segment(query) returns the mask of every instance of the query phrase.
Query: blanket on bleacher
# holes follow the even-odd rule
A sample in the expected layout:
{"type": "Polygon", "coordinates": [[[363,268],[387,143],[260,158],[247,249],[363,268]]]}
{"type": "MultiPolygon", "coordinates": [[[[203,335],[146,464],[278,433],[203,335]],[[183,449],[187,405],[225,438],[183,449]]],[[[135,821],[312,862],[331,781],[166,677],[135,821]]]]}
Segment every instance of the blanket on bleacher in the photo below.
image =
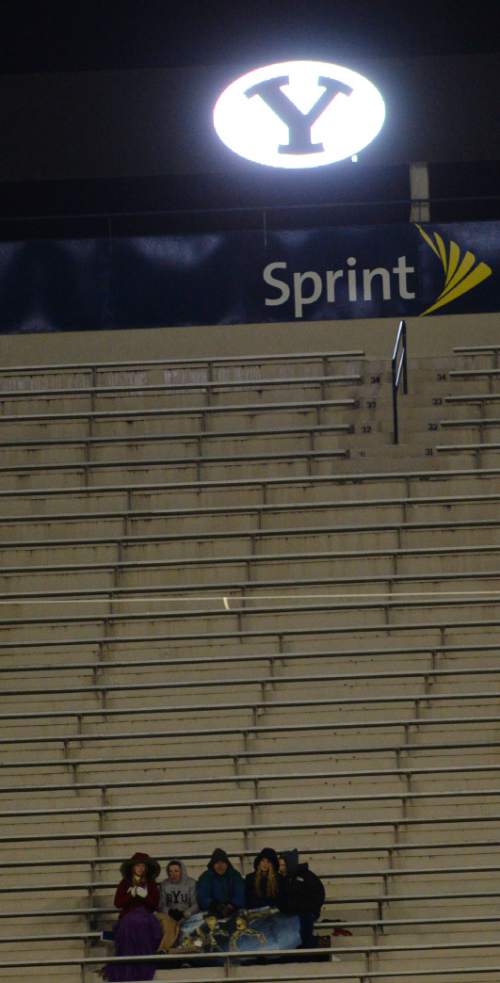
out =
{"type": "Polygon", "coordinates": [[[227,919],[219,919],[214,915],[199,913],[192,916],[183,923],[180,937],[175,950],[187,952],[218,952],[239,951],[243,952],[258,951],[272,951],[297,948],[301,942],[299,917],[295,915],[291,916],[282,914],[275,909],[263,908],[251,910],[239,911],[227,919]]]}

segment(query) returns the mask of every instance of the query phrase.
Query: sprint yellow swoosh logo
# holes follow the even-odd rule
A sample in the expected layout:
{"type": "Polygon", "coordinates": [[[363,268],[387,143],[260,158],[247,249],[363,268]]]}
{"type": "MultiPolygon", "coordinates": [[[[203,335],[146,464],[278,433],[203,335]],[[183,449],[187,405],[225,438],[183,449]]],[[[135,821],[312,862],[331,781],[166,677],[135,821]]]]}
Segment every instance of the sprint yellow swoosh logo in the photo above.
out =
{"type": "Polygon", "coordinates": [[[435,302],[420,314],[423,316],[449,303],[470,290],[493,274],[489,265],[481,261],[477,263],[475,255],[468,249],[462,257],[459,245],[450,239],[448,250],[442,237],[438,232],[428,233],[419,224],[415,223],[420,234],[439,259],[442,265],[445,277],[443,287],[435,302]]]}

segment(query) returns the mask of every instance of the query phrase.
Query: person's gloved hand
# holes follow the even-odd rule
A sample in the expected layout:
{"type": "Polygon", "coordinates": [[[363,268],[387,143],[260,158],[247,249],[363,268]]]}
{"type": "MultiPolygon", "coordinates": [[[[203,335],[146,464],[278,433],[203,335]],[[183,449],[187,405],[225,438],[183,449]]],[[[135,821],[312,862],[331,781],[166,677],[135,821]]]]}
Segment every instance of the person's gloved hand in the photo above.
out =
{"type": "Polygon", "coordinates": [[[135,897],[137,892],[137,887],[135,886],[130,886],[127,891],[132,897],[135,897]]]}
{"type": "Polygon", "coordinates": [[[139,886],[137,886],[135,890],[136,892],[136,896],[138,896],[142,898],[146,898],[148,893],[147,887],[139,886]]]}
{"type": "Polygon", "coordinates": [[[174,908],[170,908],[168,911],[169,916],[175,920],[175,921],[179,921],[183,919],[183,912],[178,909],[174,908]]]}

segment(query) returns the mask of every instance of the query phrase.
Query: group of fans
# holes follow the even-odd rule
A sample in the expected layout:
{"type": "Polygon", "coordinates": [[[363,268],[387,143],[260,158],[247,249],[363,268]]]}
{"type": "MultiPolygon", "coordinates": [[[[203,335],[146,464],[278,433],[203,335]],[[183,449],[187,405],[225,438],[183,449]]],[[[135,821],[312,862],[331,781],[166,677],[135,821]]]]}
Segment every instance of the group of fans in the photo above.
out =
{"type": "MultiPolygon", "coordinates": [[[[254,859],[254,870],[244,878],[235,868],[224,850],[217,847],[213,852],[206,869],[196,881],[188,875],[184,863],[177,859],[170,860],[166,868],[166,877],[159,886],[157,881],[160,871],[158,862],[145,853],[137,853],[121,865],[122,878],[116,890],[114,903],[121,913],[114,934],[116,956],[147,955],[175,950],[182,923],[198,911],[205,912],[208,918],[227,919],[243,909],[269,908],[286,915],[299,916],[301,941],[303,948],[314,948],[317,943],[313,928],[325,899],[324,887],[319,877],[310,870],[307,863],[300,863],[297,849],[278,853],[269,847],[261,850],[254,859]]],[[[154,965],[131,963],[109,963],[101,973],[107,981],[150,980],[154,977],[154,965]]]]}

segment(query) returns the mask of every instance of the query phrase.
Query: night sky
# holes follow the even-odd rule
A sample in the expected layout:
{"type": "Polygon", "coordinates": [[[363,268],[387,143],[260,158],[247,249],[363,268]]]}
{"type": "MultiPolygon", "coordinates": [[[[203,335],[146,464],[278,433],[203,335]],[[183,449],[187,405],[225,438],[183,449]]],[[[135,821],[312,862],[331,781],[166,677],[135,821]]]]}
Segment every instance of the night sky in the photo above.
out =
{"type": "MultiPolygon", "coordinates": [[[[39,0],[6,0],[0,3],[1,26],[0,75],[233,65],[249,66],[294,58],[312,58],[351,64],[358,58],[411,58],[418,56],[489,54],[500,50],[500,2],[477,4],[455,2],[390,2],[386,0],[311,0],[224,2],[216,0],[182,0],[176,5],[163,0],[69,0],[63,3],[39,0]]],[[[235,189],[233,198],[226,196],[223,178],[208,177],[192,191],[170,178],[124,180],[0,182],[0,219],[4,219],[3,236],[14,233],[5,220],[19,216],[153,212],[234,206],[237,201],[251,205],[295,204],[294,195],[277,197],[264,176],[235,189]]],[[[441,218],[500,218],[500,204],[490,200],[499,190],[499,163],[493,160],[471,170],[471,165],[432,170],[433,192],[462,195],[478,186],[489,199],[488,207],[453,206],[441,212],[441,218]]],[[[385,201],[383,213],[368,206],[362,213],[338,210],[337,221],[406,221],[408,208],[388,206],[389,199],[402,199],[408,194],[406,170],[373,170],[373,198],[385,201]]],[[[310,202],[320,204],[333,196],[326,176],[311,184],[310,202]]],[[[349,200],[358,189],[344,184],[339,167],[335,193],[349,200]]]]}
{"type": "Polygon", "coordinates": [[[266,58],[276,61],[290,56],[329,56],[334,48],[337,56],[351,57],[360,52],[368,56],[420,55],[500,51],[500,4],[496,1],[480,4],[443,0],[412,2],[388,0],[287,0],[251,0],[247,2],[212,0],[182,0],[177,4],[163,0],[67,0],[63,3],[52,0],[5,0],[0,5],[2,20],[2,47],[0,72],[35,72],[209,64],[266,58]]]}

